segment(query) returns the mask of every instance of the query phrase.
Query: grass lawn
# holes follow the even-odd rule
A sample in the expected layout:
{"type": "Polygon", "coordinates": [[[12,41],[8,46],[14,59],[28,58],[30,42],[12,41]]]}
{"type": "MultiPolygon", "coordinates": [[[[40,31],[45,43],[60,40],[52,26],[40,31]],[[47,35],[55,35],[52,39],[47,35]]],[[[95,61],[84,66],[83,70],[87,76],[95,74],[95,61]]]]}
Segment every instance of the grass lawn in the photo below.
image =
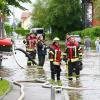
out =
{"type": "Polygon", "coordinates": [[[0,96],[1,96],[5,94],[7,90],[10,90],[10,85],[8,81],[6,80],[0,80],[0,96]]]}

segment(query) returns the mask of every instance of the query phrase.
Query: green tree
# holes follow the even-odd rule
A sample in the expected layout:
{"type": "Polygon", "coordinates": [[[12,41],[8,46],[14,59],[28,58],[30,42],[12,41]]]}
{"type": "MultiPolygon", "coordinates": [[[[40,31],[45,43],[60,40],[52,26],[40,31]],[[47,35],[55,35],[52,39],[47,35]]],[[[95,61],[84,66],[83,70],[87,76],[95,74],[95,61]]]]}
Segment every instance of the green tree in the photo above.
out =
{"type": "Polygon", "coordinates": [[[35,4],[33,5],[34,7],[32,15],[33,17],[32,16],[33,27],[45,27],[45,28],[49,26],[46,24],[48,24],[47,19],[48,18],[46,18],[48,13],[47,8],[48,7],[47,4],[48,3],[47,0],[37,0],[35,4]]]}
{"type": "Polygon", "coordinates": [[[51,25],[53,29],[54,27],[54,30],[59,32],[61,29],[63,33],[75,30],[80,29],[81,23],[81,5],[79,4],[79,0],[61,0],[55,1],[57,0],[51,0],[51,3],[49,8],[50,16],[48,17],[51,17],[51,25]]]}
{"type": "Polygon", "coordinates": [[[11,35],[12,31],[13,31],[13,27],[10,25],[8,24],[10,23],[4,23],[4,27],[7,35],[11,35]]]}
{"type": "Polygon", "coordinates": [[[81,7],[80,0],[38,0],[34,6],[33,15],[33,22],[35,27],[36,25],[39,26],[49,28],[51,27],[53,35],[63,36],[60,38],[64,37],[65,34],[63,33],[65,33],[76,30],[80,29],[82,25],[81,24],[81,7]]]}
{"type": "Polygon", "coordinates": [[[26,3],[24,2],[28,3],[32,3],[31,2],[30,0],[0,0],[0,13],[4,13],[2,14],[6,15],[4,14],[9,15],[11,13],[11,9],[10,11],[9,6],[12,6],[17,7],[21,9],[25,9],[25,7],[21,6],[20,3],[26,3]]]}

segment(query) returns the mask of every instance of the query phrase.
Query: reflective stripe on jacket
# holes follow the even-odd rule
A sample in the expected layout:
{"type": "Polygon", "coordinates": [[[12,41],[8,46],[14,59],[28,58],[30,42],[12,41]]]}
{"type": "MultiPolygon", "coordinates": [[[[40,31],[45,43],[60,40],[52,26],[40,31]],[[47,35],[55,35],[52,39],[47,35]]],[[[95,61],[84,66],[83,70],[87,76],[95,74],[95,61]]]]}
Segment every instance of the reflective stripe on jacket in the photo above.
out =
{"type": "Polygon", "coordinates": [[[67,47],[65,52],[67,56],[68,59],[72,61],[70,62],[74,62],[79,60],[80,58],[81,55],[82,57],[82,50],[80,49],[83,49],[79,46],[78,42],[76,42],[72,45],[69,41],[69,43],[67,43],[67,47]]]}
{"type": "Polygon", "coordinates": [[[50,61],[53,61],[53,64],[56,65],[60,65],[61,57],[61,51],[59,46],[51,45],[51,46],[48,53],[49,53],[49,57],[50,61]]]}

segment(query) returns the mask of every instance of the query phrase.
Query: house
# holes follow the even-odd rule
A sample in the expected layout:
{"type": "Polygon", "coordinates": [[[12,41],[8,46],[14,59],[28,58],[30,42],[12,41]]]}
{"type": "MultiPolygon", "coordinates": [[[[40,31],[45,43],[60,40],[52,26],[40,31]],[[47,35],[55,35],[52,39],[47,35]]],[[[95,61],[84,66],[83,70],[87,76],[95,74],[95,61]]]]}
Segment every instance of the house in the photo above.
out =
{"type": "Polygon", "coordinates": [[[25,29],[29,29],[31,25],[31,13],[28,11],[23,11],[21,17],[21,27],[25,29]]]}
{"type": "Polygon", "coordinates": [[[92,24],[93,26],[97,26],[100,25],[100,21],[97,17],[98,12],[99,13],[97,8],[96,7],[96,1],[98,0],[94,0],[93,5],[93,17],[92,24]]]}

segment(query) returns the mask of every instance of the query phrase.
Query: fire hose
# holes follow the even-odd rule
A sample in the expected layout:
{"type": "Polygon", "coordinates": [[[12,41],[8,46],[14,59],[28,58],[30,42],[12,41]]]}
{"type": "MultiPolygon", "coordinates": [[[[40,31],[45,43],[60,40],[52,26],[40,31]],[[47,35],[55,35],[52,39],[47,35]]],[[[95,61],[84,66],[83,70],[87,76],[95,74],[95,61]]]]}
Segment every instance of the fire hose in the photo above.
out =
{"type": "Polygon", "coordinates": [[[21,93],[19,98],[17,99],[19,100],[23,100],[25,96],[24,89],[24,85],[21,83],[25,82],[38,83],[45,83],[45,81],[44,80],[34,79],[35,80],[25,81],[15,81],[14,84],[20,87],[20,93],[21,93]]]}
{"type": "MultiPolygon", "coordinates": [[[[15,81],[14,84],[20,87],[20,93],[21,93],[19,98],[17,99],[19,100],[23,100],[25,96],[24,89],[24,85],[21,83],[26,82],[30,82],[34,83],[32,82],[39,83],[45,83],[45,81],[44,80],[34,79],[36,80],[24,81],[15,81]]],[[[29,58],[30,61],[32,61],[33,65],[37,65],[37,64],[30,56],[27,52],[22,49],[18,48],[13,50],[13,55],[16,62],[19,66],[20,67],[23,69],[26,69],[18,63],[15,56],[15,52],[16,50],[20,51],[25,54],[25,56],[29,58]]]]}
{"type": "Polygon", "coordinates": [[[30,56],[27,52],[22,49],[18,48],[13,51],[13,55],[16,62],[19,66],[20,67],[23,69],[25,68],[21,66],[17,61],[15,56],[15,52],[14,51],[16,50],[20,51],[26,55],[26,57],[28,57],[31,62],[32,60],[33,65],[37,65],[37,64],[30,56]]]}

